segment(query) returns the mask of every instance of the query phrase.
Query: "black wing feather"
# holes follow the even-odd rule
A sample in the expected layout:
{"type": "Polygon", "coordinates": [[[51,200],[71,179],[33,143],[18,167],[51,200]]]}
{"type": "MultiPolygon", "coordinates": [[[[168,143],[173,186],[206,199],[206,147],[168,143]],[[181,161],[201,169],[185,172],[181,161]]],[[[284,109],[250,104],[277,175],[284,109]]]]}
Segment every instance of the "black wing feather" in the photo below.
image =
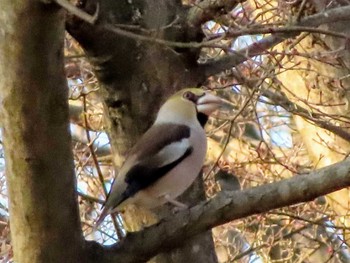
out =
{"type": "Polygon", "coordinates": [[[123,194],[120,203],[121,203],[128,198],[132,196],[139,191],[146,188],[150,186],[174,168],[192,153],[193,149],[192,147],[189,147],[183,155],[178,159],[173,162],[161,167],[148,167],[141,165],[137,165],[132,168],[127,174],[125,180],[128,184],[127,188],[123,194]]]}

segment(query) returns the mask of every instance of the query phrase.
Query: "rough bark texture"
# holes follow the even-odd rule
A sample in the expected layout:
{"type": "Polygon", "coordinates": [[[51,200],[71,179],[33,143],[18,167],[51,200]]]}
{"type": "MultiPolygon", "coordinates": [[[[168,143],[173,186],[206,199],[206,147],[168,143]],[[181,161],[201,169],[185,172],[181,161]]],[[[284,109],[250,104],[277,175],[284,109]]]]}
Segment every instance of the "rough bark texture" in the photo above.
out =
{"type": "Polygon", "coordinates": [[[55,5],[44,5],[36,1],[10,0],[1,2],[0,27],[0,71],[1,113],[6,161],[6,174],[10,203],[10,215],[12,242],[16,262],[26,263],[55,262],[83,262],[81,251],[83,241],[75,193],[75,181],[68,124],[67,86],[63,71],[63,57],[62,46],[64,34],[64,15],[55,5]]]}

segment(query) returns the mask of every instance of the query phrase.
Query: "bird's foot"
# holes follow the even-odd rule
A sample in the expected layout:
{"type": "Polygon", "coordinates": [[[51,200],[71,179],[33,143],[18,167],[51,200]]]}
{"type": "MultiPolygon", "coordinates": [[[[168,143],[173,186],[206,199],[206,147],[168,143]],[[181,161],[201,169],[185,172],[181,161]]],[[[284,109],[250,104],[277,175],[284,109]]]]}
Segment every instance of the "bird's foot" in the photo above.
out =
{"type": "Polygon", "coordinates": [[[169,197],[169,195],[165,195],[164,197],[167,201],[168,202],[174,205],[175,206],[173,210],[174,214],[175,213],[182,210],[190,208],[188,207],[189,206],[176,200],[169,197]]]}

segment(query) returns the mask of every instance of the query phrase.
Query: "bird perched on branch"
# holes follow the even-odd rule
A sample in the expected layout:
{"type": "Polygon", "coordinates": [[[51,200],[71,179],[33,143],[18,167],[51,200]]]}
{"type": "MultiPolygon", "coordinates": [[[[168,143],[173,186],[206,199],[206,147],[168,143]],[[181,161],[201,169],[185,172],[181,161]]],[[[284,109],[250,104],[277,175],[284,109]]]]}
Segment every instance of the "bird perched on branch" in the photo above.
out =
{"type": "Polygon", "coordinates": [[[209,92],[196,88],[190,88],[181,90],[169,98],[161,107],[154,123],[130,151],[128,156],[121,168],[117,177],[114,181],[110,192],[105,203],[102,213],[96,223],[96,227],[102,222],[107,215],[121,210],[128,204],[133,204],[151,209],[169,202],[177,206],[186,207],[176,200],[195,180],[203,165],[207,149],[207,139],[203,128],[210,114],[216,110],[223,101],[209,92]]]}

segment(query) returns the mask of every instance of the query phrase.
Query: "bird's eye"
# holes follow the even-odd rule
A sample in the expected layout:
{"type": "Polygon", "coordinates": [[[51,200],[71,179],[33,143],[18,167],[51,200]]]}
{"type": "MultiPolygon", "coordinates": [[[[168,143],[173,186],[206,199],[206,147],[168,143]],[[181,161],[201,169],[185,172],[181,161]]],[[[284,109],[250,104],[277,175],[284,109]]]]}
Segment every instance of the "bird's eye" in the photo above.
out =
{"type": "Polygon", "coordinates": [[[196,102],[197,98],[196,95],[189,91],[186,91],[183,95],[184,98],[193,102],[196,102]]]}

